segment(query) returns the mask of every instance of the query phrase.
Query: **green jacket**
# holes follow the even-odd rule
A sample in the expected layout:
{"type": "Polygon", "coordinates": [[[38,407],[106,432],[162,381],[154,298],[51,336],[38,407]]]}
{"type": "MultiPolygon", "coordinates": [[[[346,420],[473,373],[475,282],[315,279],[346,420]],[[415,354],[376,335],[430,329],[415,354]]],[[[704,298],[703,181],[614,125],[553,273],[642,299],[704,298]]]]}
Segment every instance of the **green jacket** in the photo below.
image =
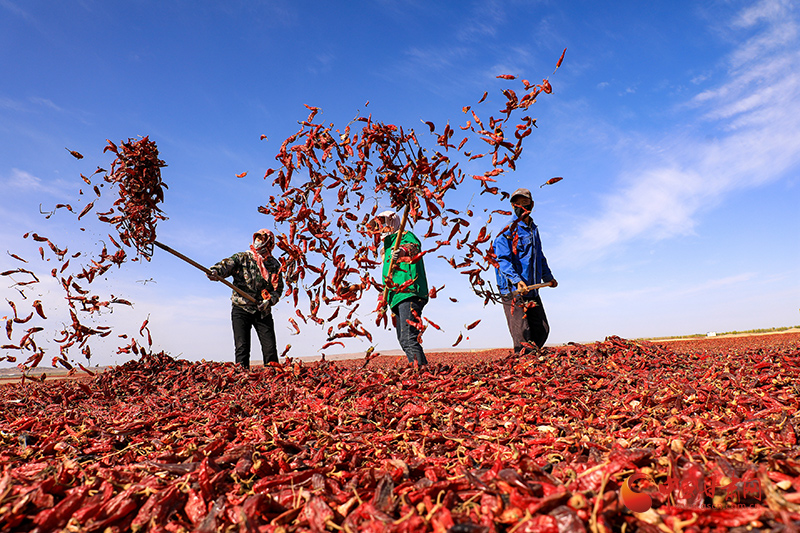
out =
{"type": "MultiPolygon", "coordinates": [[[[250,252],[239,252],[228,258],[222,260],[209,269],[222,278],[232,276],[233,285],[251,295],[260,303],[265,299],[262,295],[262,291],[266,289],[270,296],[270,306],[275,305],[280,298],[283,287],[283,280],[279,277],[277,287],[273,287],[270,281],[264,279],[259,270],[257,262],[253,258],[250,252]]],[[[235,291],[232,291],[231,302],[251,313],[257,312],[257,306],[244,298],[235,291]]],[[[271,274],[279,273],[280,264],[275,258],[270,256],[265,261],[267,269],[271,274]]],[[[269,315],[269,309],[265,312],[269,315]]]]}
{"type": "MultiPolygon", "coordinates": [[[[412,279],[416,280],[401,292],[397,292],[390,288],[388,292],[388,299],[389,307],[393,308],[403,301],[417,296],[427,302],[428,298],[428,288],[424,264],[421,257],[417,262],[412,263],[397,261],[393,269],[392,282],[396,285],[401,285],[412,279]]],[[[392,252],[397,233],[383,237],[384,251],[383,273],[382,280],[386,281],[389,270],[392,252]]],[[[405,231],[400,242],[401,246],[407,245],[416,254],[421,248],[421,244],[418,238],[409,231],[405,231]]]]}

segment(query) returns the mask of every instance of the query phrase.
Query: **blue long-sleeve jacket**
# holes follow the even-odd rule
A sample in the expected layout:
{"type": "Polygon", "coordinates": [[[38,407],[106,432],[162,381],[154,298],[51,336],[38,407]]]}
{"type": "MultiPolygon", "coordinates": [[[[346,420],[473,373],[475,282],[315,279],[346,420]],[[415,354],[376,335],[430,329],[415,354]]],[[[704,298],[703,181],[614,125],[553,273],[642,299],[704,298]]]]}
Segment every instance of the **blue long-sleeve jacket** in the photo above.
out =
{"type": "MultiPolygon", "coordinates": [[[[507,228],[496,237],[493,243],[494,252],[499,266],[496,270],[498,288],[501,294],[507,294],[516,289],[516,285],[522,280],[528,285],[550,281],[554,279],[542,250],[538,229],[531,219],[530,225],[520,221],[514,226],[516,218],[512,218],[507,228]],[[516,253],[514,253],[512,227],[517,236],[516,253]]],[[[525,299],[531,299],[538,294],[538,289],[525,294],[525,299]]]]}

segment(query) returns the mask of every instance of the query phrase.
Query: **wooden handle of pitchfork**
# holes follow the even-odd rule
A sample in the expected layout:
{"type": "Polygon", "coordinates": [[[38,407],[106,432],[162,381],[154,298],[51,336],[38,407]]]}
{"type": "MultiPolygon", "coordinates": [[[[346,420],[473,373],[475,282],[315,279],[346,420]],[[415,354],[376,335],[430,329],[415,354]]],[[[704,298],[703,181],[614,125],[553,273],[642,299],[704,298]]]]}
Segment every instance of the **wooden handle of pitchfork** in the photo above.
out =
{"type": "MultiPolygon", "coordinates": [[[[201,270],[208,275],[215,275],[211,270],[193,260],[168,246],[154,240],[154,245],[172,254],[201,270]]],[[[218,277],[218,280],[232,289],[249,301],[257,305],[258,303],[255,298],[249,294],[245,292],[226,280],[218,277]]]]}
{"type": "Polygon", "coordinates": [[[521,290],[516,290],[511,293],[513,294],[525,294],[530,291],[544,287],[548,287],[552,286],[552,281],[549,282],[541,283],[528,286],[524,289],[520,291],[521,290]]]}
{"type": "Polygon", "coordinates": [[[387,298],[388,294],[388,287],[386,285],[391,279],[395,265],[394,253],[399,247],[403,234],[404,228],[407,222],[409,213],[409,206],[408,203],[405,207],[397,235],[392,249],[392,253],[389,266],[388,273],[384,282],[383,300],[384,304],[388,306],[388,302],[387,298]]]}

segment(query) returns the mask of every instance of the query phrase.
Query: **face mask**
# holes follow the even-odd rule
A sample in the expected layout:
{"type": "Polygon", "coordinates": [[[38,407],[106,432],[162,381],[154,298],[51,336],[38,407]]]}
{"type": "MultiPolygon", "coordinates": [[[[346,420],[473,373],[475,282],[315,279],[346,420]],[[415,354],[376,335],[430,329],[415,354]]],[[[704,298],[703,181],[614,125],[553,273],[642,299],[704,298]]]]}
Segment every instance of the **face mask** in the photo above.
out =
{"type": "Polygon", "coordinates": [[[261,248],[264,245],[264,241],[261,239],[255,239],[254,242],[254,247],[257,249],[261,248]]]}
{"type": "Polygon", "coordinates": [[[514,206],[514,212],[517,218],[521,218],[525,216],[525,215],[529,213],[529,210],[523,207],[519,206],[514,206]]]}

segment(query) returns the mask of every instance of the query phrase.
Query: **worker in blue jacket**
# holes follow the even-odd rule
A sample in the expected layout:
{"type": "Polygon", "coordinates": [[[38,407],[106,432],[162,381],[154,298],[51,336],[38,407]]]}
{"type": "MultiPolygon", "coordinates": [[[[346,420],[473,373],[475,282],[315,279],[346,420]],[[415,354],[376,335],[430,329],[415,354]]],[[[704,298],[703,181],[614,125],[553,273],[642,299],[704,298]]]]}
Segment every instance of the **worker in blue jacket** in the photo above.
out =
{"type": "Polygon", "coordinates": [[[514,214],[510,223],[494,240],[493,247],[497,262],[497,282],[513,343],[514,352],[518,354],[527,351],[532,351],[533,345],[540,348],[546,343],[550,328],[538,290],[528,287],[544,282],[555,288],[558,284],[552,274],[542,250],[538,229],[530,215],[534,204],[530,190],[520,187],[511,196],[510,200],[514,210],[514,214]]]}

